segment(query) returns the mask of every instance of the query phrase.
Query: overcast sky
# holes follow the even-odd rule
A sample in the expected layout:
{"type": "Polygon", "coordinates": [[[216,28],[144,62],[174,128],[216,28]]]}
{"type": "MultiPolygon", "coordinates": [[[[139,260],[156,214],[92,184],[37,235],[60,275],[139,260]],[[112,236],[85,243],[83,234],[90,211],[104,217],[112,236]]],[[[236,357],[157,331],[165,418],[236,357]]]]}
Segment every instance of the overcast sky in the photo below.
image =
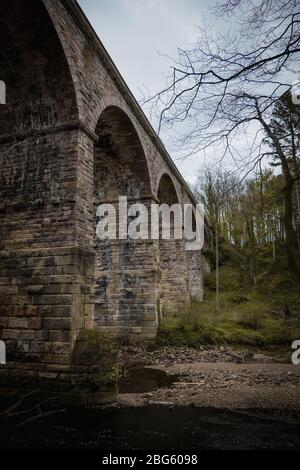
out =
{"type": "MultiPolygon", "coordinates": [[[[131,90],[137,99],[141,98],[143,89],[147,88],[152,93],[164,87],[170,62],[164,55],[175,57],[177,47],[184,47],[193,43],[197,38],[198,34],[197,25],[201,24],[204,16],[210,24],[216,20],[210,16],[209,6],[214,6],[215,0],[79,0],[80,4],[131,90]]],[[[204,156],[193,157],[183,162],[177,161],[175,153],[167,140],[163,138],[171,154],[183,175],[190,183],[194,183],[198,172],[203,164],[204,156]]],[[[218,23],[218,29],[224,29],[221,19],[218,23]]]]}

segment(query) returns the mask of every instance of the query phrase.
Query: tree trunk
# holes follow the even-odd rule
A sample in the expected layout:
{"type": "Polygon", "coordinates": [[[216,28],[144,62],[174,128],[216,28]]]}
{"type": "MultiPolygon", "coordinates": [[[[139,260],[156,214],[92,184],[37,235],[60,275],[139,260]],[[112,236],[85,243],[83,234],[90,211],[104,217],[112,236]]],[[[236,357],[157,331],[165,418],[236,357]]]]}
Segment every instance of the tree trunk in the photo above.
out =
{"type": "Polygon", "coordinates": [[[283,223],[286,236],[286,240],[285,244],[288,266],[293,273],[300,287],[300,265],[297,235],[293,225],[293,192],[294,184],[296,180],[293,178],[289,164],[283,149],[278,138],[272,131],[270,127],[263,118],[257,103],[257,110],[260,121],[273,143],[281,163],[285,184],[283,191],[284,204],[283,223]]]}
{"type": "Polygon", "coordinates": [[[216,224],[216,313],[219,313],[219,294],[220,290],[219,273],[219,239],[218,228],[218,224],[216,224]]]}
{"type": "Polygon", "coordinates": [[[295,216],[296,222],[296,230],[298,246],[298,250],[300,251],[300,191],[299,180],[297,180],[296,183],[295,192],[296,190],[296,200],[297,204],[296,217],[295,216]]]}
{"type": "Polygon", "coordinates": [[[250,250],[250,264],[249,262],[250,270],[250,279],[254,286],[256,285],[256,242],[253,224],[253,218],[251,221],[247,220],[247,227],[248,235],[250,250]]]}
{"type": "Polygon", "coordinates": [[[293,191],[293,184],[289,184],[287,183],[283,191],[284,199],[284,209],[283,220],[285,229],[286,237],[286,242],[285,244],[288,264],[289,268],[295,275],[300,285],[300,272],[299,257],[298,244],[296,232],[293,225],[293,205],[292,201],[293,191]]]}

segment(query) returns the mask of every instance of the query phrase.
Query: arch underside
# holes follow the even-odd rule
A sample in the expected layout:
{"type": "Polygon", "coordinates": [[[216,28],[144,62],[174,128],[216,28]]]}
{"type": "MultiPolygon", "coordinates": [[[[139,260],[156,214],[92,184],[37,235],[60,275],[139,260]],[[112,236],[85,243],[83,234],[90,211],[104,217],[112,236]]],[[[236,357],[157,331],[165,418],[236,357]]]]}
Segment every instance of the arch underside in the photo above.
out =
{"type": "Polygon", "coordinates": [[[77,170],[76,165],[77,131],[57,129],[78,118],[76,95],[69,67],[59,38],[42,0],[0,0],[0,79],[6,83],[6,104],[0,107],[0,275],[7,283],[0,294],[0,339],[6,340],[8,360],[13,361],[49,364],[69,364],[71,344],[81,326],[79,320],[82,308],[72,295],[80,286],[69,286],[68,274],[73,273],[75,264],[74,233],[76,207],[75,203],[77,170]]]}
{"type": "Polygon", "coordinates": [[[7,101],[7,106],[0,108],[0,124],[1,134],[16,135],[35,130],[50,128],[60,123],[75,120],[78,116],[77,105],[75,91],[70,72],[59,38],[44,6],[40,0],[16,0],[12,2],[8,0],[2,0],[0,4],[0,39],[1,43],[0,66],[1,79],[6,83],[7,101]]]}
{"type": "MultiPolygon", "coordinates": [[[[175,221],[173,215],[170,219],[171,225],[171,240],[166,240],[161,238],[159,241],[159,262],[161,279],[160,286],[160,300],[159,302],[161,315],[176,314],[184,313],[189,305],[188,282],[188,277],[187,264],[184,239],[175,239],[174,225],[175,221]]],[[[166,204],[171,207],[176,204],[180,204],[177,192],[171,177],[167,174],[163,174],[160,179],[158,189],[158,198],[160,204],[166,204]]],[[[183,221],[181,219],[178,223],[182,225],[183,221]]]]}
{"type": "MultiPolygon", "coordinates": [[[[6,104],[0,107],[0,138],[7,137],[7,143],[0,144],[0,200],[8,204],[19,202],[25,205],[29,220],[33,222],[37,217],[36,210],[30,211],[30,204],[38,200],[47,206],[53,197],[64,196],[64,183],[65,171],[69,171],[67,158],[68,142],[64,135],[55,134],[55,130],[63,124],[76,120],[78,116],[76,96],[70,70],[61,43],[42,1],[38,0],[13,0],[0,0],[0,79],[6,83],[6,104]]],[[[19,214],[18,218],[24,224],[25,214],[19,214]]]]}
{"type": "MultiPolygon", "coordinates": [[[[146,338],[155,337],[157,325],[156,316],[156,296],[157,268],[155,260],[156,256],[156,243],[149,240],[132,240],[128,237],[123,240],[100,240],[95,236],[94,244],[96,255],[95,284],[95,325],[103,330],[116,335],[146,338]]],[[[128,116],[119,108],[115,106],[109,106],[101,114],[96,130],[99,139],[94,150],[94,234],[96,234],[96,226],[99,221],[96,214],[97,208],[100,204],[112,204],[119,217],[119,197],[127,197],[128,203],[128,209],[132,205],[140,202],[150,209],[152,203],[150,177],[145,154],[139,138],[128,116]]],[[[119,223],[117,223],[117,233],[119,230],[119,223]]]]}

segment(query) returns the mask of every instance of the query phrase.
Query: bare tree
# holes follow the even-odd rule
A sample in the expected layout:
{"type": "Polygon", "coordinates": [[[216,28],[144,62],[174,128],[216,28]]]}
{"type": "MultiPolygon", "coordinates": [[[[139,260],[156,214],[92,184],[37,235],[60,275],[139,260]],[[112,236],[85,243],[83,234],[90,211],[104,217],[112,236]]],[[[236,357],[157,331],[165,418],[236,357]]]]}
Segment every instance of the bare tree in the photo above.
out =
{"type": "Polygon", "coordinates": [[[275,155],[275,161],[274,165],[280,165],[282,169],[284,184],[282,190],[284,205],[283,218],[286,237],[286,250],[289,265],[300,280],[300,273],[299,252],[300,248],[297,222],[299,215],[298,186],[300,178],[300,172],[299,147],[300,139],[299,135],[300,131],[300,119],[299,110],[297,106],[293,104],[291,97],[289,93],[285,93],[279,101],[275,104],[270,124],[264,123],[268,142],[275,155]]]}
{"type": "MultiPolygon", "coordinates": [[[[236,171],[244,175],[251,171],[264,159],[270,158],[275,154],[279,156],[286,185],[289,185],[290,171],[287,156],[271,125],[272,113],[276,102],[286,93],[291,91],[292,73],[297,67],[300,57],[300,3],[295,0],[260,0],[253,2],[242,0],[227,0],[223,3],[217,4],[214,10],[216,15],[227,15],[231,20],[235,17],[238,27],[235,34],[213,35],[206,25],[201,29],[199,39],[195,46],[185,50],[179,49],[177,58],[173,60],[168,83],[164,89],[146,101],[159,112],[159,129],[176,125],[182,134],[179,144],[186,149],[186,155],[201,154],[209,149],[218,155],[218,162],[231,161],[236,171]],[[273,144],[273,148],[266,147],[264,138],[266,134],[273,144]],[[245,143],[242,153],[237,143],[242,139],[245,143]]],[[[288,247],[293,241],[294,234],[290,228],[291,222],[289,192],[286,191],[284,223],[288,247]]],[[[291,254],[287,252],[289,266],[300,282],[300,267],[298,261],[292,260],[291,254]]]]}
{"type": "Polygon", "coordinates": [[[236,185],[236,179],[230,173],[226,172],[223,173],[219,171],[215,173],[208,169],[205,169],[198,181],[196,190],[199,198],[204,205],[207,219],[213,231],[213,246],[215,250],[216,282],[216,302],[215,309],[218,314],[220,310],[220,241],[224,234],[226,227],[222,226],[223,222],[223,213],[224,207],[227,203],[231,192],[233,192],[236,185]]]}

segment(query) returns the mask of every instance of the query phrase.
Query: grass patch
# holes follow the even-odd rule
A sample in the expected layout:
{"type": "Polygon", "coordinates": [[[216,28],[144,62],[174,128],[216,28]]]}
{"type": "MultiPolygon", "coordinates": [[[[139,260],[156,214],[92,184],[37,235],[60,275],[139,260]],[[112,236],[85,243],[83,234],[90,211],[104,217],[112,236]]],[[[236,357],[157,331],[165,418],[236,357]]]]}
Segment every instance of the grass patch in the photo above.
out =
{"type": "Polygon", "coordinates": [[[160,327],[157,342],[161,346],[183,346],[198,347],[204,345],[245,345],[263,347],[267,347],[279,345],[290,345],[295,338],[300,338],[300,326],[298,321],[275,319],[266,314],[259,317],[258,313],[252,314],[232,311],[217,315],[206,316],[199,311],[199,319],[192,318],[192,320],[185,315],[172,317],[164,320],[160,327]]]}
{"type": "Polygon", "coordinates": [[[234,345],[256,346],[262,348],[278,347],[287,345],[290,347],[292,342],[300,337],[300,292],[289,272],[285,269],[284,258],[279,252],[278,258],[274,261],[270,253],[271,247],[263,247],[258,254],[258,269],[256,286],[249,287],[249,274],[244,267],[228,263],[220,268],[220,313],[215,313],[215,272],[207,276],[204,303],[199,303],[192,298],[189,312],[164,317],[160,327],[157,341],[159,345],[184,346],[198,347],[202,345],[219,345],[223,344],[234,345]],[[288,305],[291,314],[290,318],[282,318],[283,305],[288,305]]]}

